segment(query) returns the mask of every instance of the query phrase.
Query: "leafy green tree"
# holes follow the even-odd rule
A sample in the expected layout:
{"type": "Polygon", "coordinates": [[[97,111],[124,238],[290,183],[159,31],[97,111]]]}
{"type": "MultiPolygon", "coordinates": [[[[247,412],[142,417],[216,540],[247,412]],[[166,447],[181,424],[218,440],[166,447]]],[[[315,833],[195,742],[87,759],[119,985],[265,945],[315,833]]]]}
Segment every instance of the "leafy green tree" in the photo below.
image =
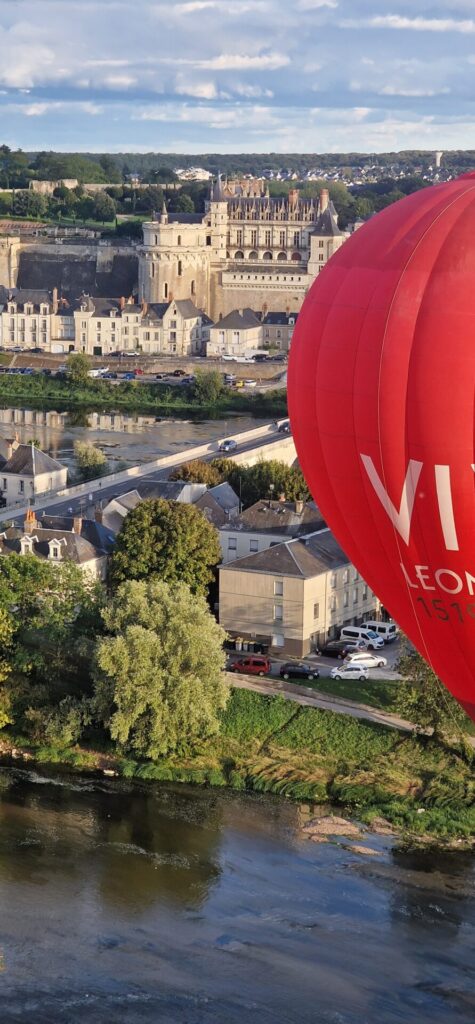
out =
{"type": "Polygon", "coordinates": [[[418,652],[406,648],[398,662],[398,671],[409,682],[399,690],[398,709],[401,715],[421,729],[432,729],[435,737],[443,741],[467,732],[469,721],[461,706],[443,685],[427,663],[418,652]]]}
{"type": "Polygon", "coordinates": [[[67,367],[71,383],[78,386],[84,385],[89,382],[89,373],[92,365],[88,356],[85,353],[80,352],[76,353],[70,353],[67,360],[67,367]]]}
{"type": "Polygon", "coordinates": [[[181,191],[178,195],[174,204],[174,211],[178,212],[189,213],[195,213],[195,206],[193,200],[190,195],[189,195],[181,191]]]}
{"type": "Polygon", "coordinates": [[[108,154],[104,154],[99,159],[99,163],[104,173],[105,180],[111,183],[119,183],[121,179],[120,172],[113,157],[108,154]]]}
{"type": "Polygon", "coordinates": [[[209,371],[197,370],[195,380],[191,387],[193,399],[203,405],[215,405],[223,395],[225,390],[222,377],[218,371],[209,371]]]}
{"type": "Polygon", "coordinates": [[[116,205],[109,195],[103,192],[99,192],[94,198],[93,209],[93,215],[95,219],[103,223],[114,220],[116,213],[116,205]]]}
{"type": "Polygon", "coordinates": [[[193,593],[204,593],[213,579],[213,570],[222,558],[217,530],[206,518],[200,510],[191,505],[154,499],[150,499],[142,502],[129,513],[118,536],[116,547],[109,561],[109,580],[113,589],[126,580],[140,580],[157,577],[168,583],[182,582],[189,586],[193,593]]]}
{"type": "Polygon", "coordinates": [[[89,702],[85,699],[81,700],[68,694],[55,706],[28,707],[24,716],[29,736],[36,741],[61,747],[66,747],[70,746],[78,741],[84,729],[91,721],[89,702]]]}
{"type": "Polygon", "coordinates": [[[211,466],[220,472],[240,497],[243,507],[247,508],[259,500],[273,498],[277,499],[283,494],[287,501],[303,500],[307,501],[310,495],[306,482],[299,467],[289,467],[284,463],[277,460],[261,461],[253,466],[244,466],[238,465],[232,461],[219,458],[211,461],[211,466]]]}
{"type": "Polygon", "coordinates": [[[226,705],[228,692],[223,678],[224,658],[223,649],[224,633],[212,616],[203,597],[192,594],[184,583],[176,583],[172,586],[162,581],[152,580],[146,582],[124,582],[102,614],[108,635],[98,641],[96,657],[95,690],[95,712],[108,729],[113,740],[142,757],[157,758],[170,752],[191,750],[203,740],[219,731],[219,713],[226,705]]]}
{"type": "Polygon", "coordinates": [[[81,479],[85,481],[94,479],[107,473],[108,467],[108,463],[106,457],[103,452],[92,443],[76,440],[74,443],[74,452],[80,473],[81,479]]]}
{"type": "Polygon", "coordinates": [[[209,487],[214,487],[221,483],[223,478],[221,474],[216,467],[207,462],[200,460],[183,463],[173,471],[169,478],[172,480],[181,480],[193,483],[200,483],[205,484],[209,487]]]}

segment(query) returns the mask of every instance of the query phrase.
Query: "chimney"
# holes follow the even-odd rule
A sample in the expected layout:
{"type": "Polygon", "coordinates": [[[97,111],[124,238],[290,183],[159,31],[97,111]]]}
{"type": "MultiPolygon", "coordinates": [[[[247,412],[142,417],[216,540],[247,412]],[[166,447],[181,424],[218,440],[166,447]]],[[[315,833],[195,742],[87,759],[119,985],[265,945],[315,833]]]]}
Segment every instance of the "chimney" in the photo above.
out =
{"type": "Polygon", "coordinates": [[[297,515],[302,515],[304,511],[305,503],[303,500],[296,500],[295,503],[295,511],[297,515]]]}
{"type": "Polygon", "coordinates": [[[76,534],[80,536],[82,528],[82,516],[73,516],[73,522],[72,531],[76,534]]]}
{"type": "Polygon", "coordinates": [[[294,188],[289,190],[288,197],[289,207],[294,210],[297,205],[299,198],[299,190],[294,188]]]}
{"type": "Polygon", "coordinates": [[[243,317],[243,310],[242,308],[238,310],[239,316],[243,317]]]}
{"type": "Polygon", "coordinates": [[[52,310],[53,314],[57,314],[58,312],[58,291],[57,287],[53,287],[52,298],[52,310]]]}
{"type": "Polygon", "coordinates": [[[94,518],[96,523],[101,524],[102,524],[103,520],[103,513],[101,508],[97,507],[94,512],[94,518]]]}
{"type": "Polygon", "coordinates": [[[325,188],[320,191],[320,202],[319,200],[320,211],[318,212],[322,213],[328,208],[330,199],[329,193],[328,189],[325,188]]]}
{"type": "Polygon", "coordinates": [[[26,535],[31,535],[38,526],[34,510],[28,507],[24,523],[24,531],[26,535]]]}
{"type": "Polygon", "coordinates": [[[126,302],[125,297],[123,296],[121,296],[119,302],[119,306],[120,310],[123,310],[125,308],[126,302]]]}
{"type": "Polygon", "coordinates": [[[142,316],[146,317],[148,310],[148,304],[143,298],[142,301],[141,308],[142,316]]]}

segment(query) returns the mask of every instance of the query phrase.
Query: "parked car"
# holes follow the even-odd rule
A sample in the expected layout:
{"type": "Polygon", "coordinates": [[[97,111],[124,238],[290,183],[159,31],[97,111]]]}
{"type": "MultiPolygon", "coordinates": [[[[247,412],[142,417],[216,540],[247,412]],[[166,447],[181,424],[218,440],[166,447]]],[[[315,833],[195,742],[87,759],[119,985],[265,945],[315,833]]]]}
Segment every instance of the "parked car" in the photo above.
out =
{"type": "Polygon", "coordinates": [[[278,425],[278,432],[290,434],[291,433],[290,420],[286,420],[278,425]]]}
{"type": "Polygon", "coordinates": [[[142,368],[138,367],[134,369],[135,376],[136,375],[140,376],[144,374],[144,370],[142,368]]]}
{"type": "Polygon", "coordinates": [[[397,639],[398,635],[398,626],[393,622],[385,622],[373,620],[369,620],[364,624],[367,628],[372,630],[380,636],[382,637],[385,643],[390,643],[397,639]]]}
{"type": "Polygon", "coordinates": [[[130,381],[135,379],[135,373],[131,371],[127,371],[129,372],[125,372],[122,376],[122,379],[130,381]]]}
{"type": "Polygon", "coordinates": [[[372,630],[364,626],[362,627],[357,627],[353,626],[349,627],[344,626],[340,632],[340,639],[345,641],[350,640],[363,640],[366,648],[370,650],[373,650],[384,647],[384,639],[372,630]]]}
{"type": "Polygon", "coordinates": [[[290,662],[281,666],[279,674],[280,674],[281,678],[288,679],[294,678],[301,679],[310,679],[319,678],[319,670],[314,666],[309,664],[298,662],[290,662]]]}
{"type": "Polygon", "coordinates": [[[387,659],[378,654],[374,654],[369,651],[365,652],[361,652],[351,653],[347,656],[346,663],[353,665],[357,664],[358,665],[367,668],[384,668],[387,664],[387,659]]]}
{"type": "Polygon", "coordinates": [[[365,650],[364,642],[360,641],[353,642],[349,641],[335,640],[334,641],[330,641],[320,650],[320,654],[326,657],[337,658],[342,660],[349,654],[353,653],[358,650],[365,650]]]}
{"type": "Polygon", "coordinates": [[[226,452],[232,451],[236,450],[238,446],[236,441],[233,439],[225,439],[220,443],[219,447],[219,451],[226,452]]]}
{"type": "Polygon", "coordinates": [[[368,679],[368,669],[358,665],[352,665],[350,662],[344,665],[336,667],[331,670],[331,677],[336,680],[354,679],[355,680],[363,681],[368,679]]]}
{"type": "Polygon", "coordinates": [[[158,373],[156,374],[155,375],[155,380],[165,380],[168,376],[168,374],[164,373],[158,373]]]}
{"type": "Polygon", "coordinates": [[[41,371],[43,375],[47,376],[51,376],[52,375],[52,371],[51,368],[43,368],[41,371]]]}
{"type": "Polygon", "coordinates": [[[249,655],[234,662],[230,667],[230,671],[254,675],[263,676],[269,674],[271,669],[271,663],[269,657],[254,655],[249,655]]]}
{"type": "Polygon", "coordinates": [[[256,388],[257,386],[257,381],[254,379],[245,379],[244,382],[244,387],[251,388],[256,388]]]}
{"type": "Polygon", "coordinates": [[[186,371],[181,369],[175,369],[172,375],[175,377],[181,377],[186,376],[186,371]]]}
{"type": "Polygon", "coordinates": [[[195,381],[196,379],[195,375],[186,375],[181,378],[180,384],[187,386],[191,385],[196,382],[195,381]]]}

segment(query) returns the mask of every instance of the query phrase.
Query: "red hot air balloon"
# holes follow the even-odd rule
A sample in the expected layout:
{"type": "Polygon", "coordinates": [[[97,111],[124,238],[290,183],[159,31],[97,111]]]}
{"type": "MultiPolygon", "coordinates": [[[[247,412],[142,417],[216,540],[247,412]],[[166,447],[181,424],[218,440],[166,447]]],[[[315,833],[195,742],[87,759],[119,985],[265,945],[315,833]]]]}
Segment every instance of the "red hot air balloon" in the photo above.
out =
{"type": "Polygon", "coordinates": [[[354,233],[330,261],[312,287],[302,309],[293,339],[288,375],[290,419],[300,463],[315,500],[349,558],[444,683],[475,721],[475,174],[468,174],[454,181],[419,191],[392,205],[354,233]]]}

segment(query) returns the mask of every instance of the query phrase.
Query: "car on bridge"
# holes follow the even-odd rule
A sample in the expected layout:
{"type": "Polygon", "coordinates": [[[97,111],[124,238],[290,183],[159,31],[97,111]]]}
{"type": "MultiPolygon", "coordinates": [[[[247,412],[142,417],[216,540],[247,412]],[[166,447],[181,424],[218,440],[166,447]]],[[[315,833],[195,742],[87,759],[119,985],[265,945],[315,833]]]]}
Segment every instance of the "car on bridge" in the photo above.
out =
{"type": "Polygon", "coordinates": [[[219,451],[228,452],[236,450],[238,446],[236,441],[233,439],[224,439],[219,445],[219,451]]]}

